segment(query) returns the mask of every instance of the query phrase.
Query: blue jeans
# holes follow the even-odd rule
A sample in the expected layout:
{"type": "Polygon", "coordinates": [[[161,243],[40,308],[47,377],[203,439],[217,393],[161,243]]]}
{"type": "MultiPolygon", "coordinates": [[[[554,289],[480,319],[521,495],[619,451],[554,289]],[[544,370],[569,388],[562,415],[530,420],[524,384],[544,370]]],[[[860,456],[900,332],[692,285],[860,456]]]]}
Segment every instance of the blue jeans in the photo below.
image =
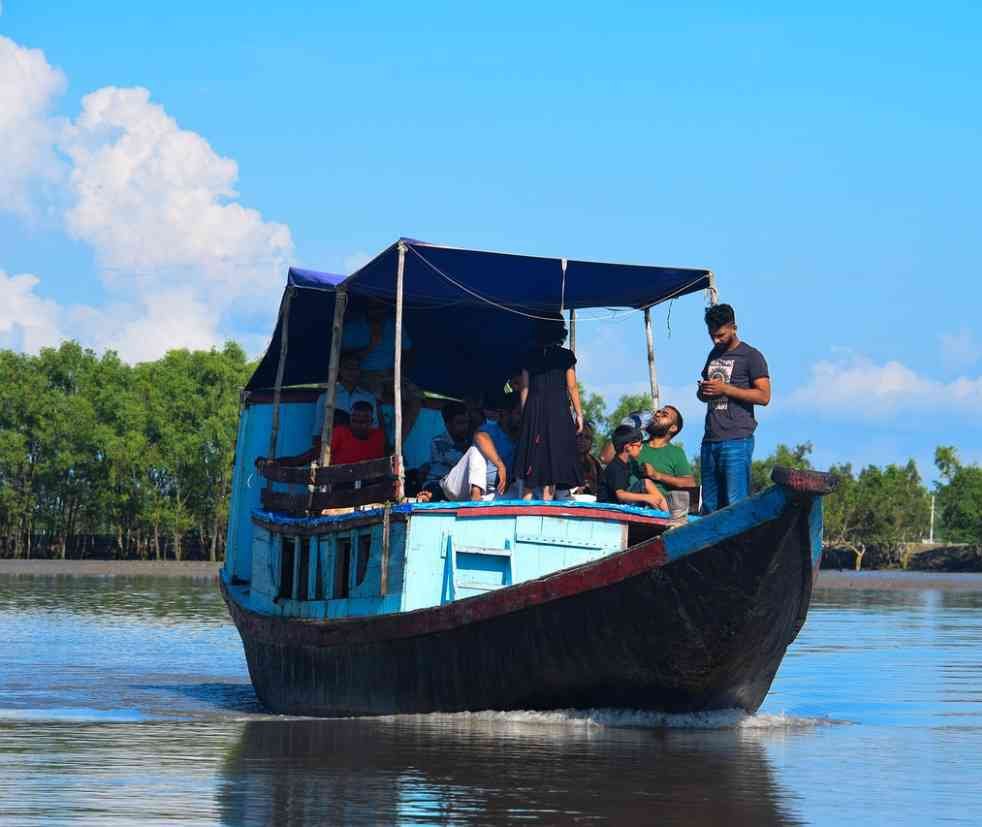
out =
{"type": "Polygon", "coordinates": [[[707,514],[732,504],[751,495],[751,470],[754,445],[754,436],[745,438],[715,442],[702,442],[700,464],[702,492],[702,513],[707,514]]]}

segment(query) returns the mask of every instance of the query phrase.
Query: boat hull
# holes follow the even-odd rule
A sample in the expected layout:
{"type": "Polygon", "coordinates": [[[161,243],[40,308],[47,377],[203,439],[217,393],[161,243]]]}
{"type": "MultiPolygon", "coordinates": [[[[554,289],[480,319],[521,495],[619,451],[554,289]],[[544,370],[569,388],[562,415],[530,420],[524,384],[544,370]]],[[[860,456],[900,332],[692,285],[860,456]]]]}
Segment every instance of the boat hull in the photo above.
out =
{"type": "Polygon", "coordinates": [[[267,616],[248,611],[223,591],[243,642],[253,685],[263,705],[278,713],[324,716],[396,714],[441,711],[626,707],[678,713],[733,708],[754,712],[764,699],[787,648],[805,620],[818,561],[814,547],[813,495],[789,496],[776,517],[736,531],[677,559],[670,559],[663,536],[597,561],[484,595],[433,608],[362,619],[316,621],[267,616]]]}

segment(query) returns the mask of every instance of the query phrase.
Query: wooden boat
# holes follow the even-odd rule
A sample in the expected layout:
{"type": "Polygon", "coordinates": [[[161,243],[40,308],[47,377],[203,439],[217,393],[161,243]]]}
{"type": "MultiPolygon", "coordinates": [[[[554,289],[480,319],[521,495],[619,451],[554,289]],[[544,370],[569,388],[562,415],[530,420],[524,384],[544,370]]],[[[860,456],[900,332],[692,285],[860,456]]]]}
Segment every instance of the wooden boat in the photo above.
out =
{"type": "MultiPolygon", "coordinates": [[[[309,366],[302,356],[291,380],[287,353],[307,340],[296,329],[334,311],[333,343],[340,339],[335,297],[323,278],[317,296],[291,321],[288,299],[269,352],[244,396],[234,474],[227,557],[220,586],[243,642],[252,681],[263,705],[276,712],[317,716],[370,715],[440,711],[623,707],[679,712],[737,708],[754,712],[766,694],[786,650],[803,624],[821,557],[822,498],[835,484],[826,474],[776,469],[772,488],[711,515],[672,520],[669,514],[625,505],[559,501],[408,502],[404,499],[401,453],[359,464],[264,468],[267,487],[251,486],[251,467],[271,432],[271,454],[302,450],[308,446],[316,391],[283,387],[309,381],[309,366]],[[262,386],[275,373],[272,396],[262,386]]],[[[338,348],[332,345],[327,391],[336,380],[338,348]]],[[[431,299],[435,286],[426,282],[422,290],[431,299]]]]}

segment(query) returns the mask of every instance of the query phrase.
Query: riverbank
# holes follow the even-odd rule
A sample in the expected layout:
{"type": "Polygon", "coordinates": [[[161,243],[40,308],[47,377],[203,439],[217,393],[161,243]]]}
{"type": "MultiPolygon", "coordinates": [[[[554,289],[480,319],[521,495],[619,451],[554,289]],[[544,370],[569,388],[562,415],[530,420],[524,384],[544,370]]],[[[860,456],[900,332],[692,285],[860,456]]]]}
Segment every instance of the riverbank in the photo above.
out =
{"type": "MultiPolygon", "coordinates": [[[[82,560],[5,560],[0,560],[0,576],[77,577],[181,577],[195,579],[216,580],[222,564],[203,561],[179,562],[174,561],[82,560]]],[[[982,573],[947,573],[904,571],[900,570],[854,571],[821,570],[817,585],[818,589],[897,591],[936,589],[950,591],[982,591],[982,573]]]]}
{"type": "Polygon", "coordinates": [[[146,577],[182,577],[194,579],[216,579],[222,563],[203,561],[150,561],[128,560],[56,560],[38,559],[26,560],[0,559],[0,575],[35,576],[146,577]]]}

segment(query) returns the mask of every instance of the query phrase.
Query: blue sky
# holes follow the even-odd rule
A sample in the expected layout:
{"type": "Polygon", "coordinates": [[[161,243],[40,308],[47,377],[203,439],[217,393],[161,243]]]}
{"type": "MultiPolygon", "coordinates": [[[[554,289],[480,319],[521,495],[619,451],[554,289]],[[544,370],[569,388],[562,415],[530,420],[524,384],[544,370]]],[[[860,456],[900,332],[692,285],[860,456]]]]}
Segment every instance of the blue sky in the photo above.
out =
{"type": "MultiPolygon", "coordinates": [[[[45,2],[4,0],[0,25],[0,166],[0,345],[34,349],[68,335],[138,360],[175,346],[206,346],[231,335],[258,352],[266,342],[286,264],[345,271],[401,235],[466,246],[583,258],[712,267],[724,300],[735,304],[744,338],[766,353],[773,375],[776,399],[760,417],[758,456],[779,442],[813,441],[816,462],[888,463],[914,457],[927,477],[935,444],[955,443],[966,460],[982,461],[982,333],[978,324],[982,106],[982,58],[976,39],[982,16],[978,4],[822,4],[789,15],[787,4],[512,4],[332,4],[45,2]]],[[[700,296],[678,301],[654,314],[663,394],[692,416],[683,440],[692,451],[699,439],[693,385],[707,350],[700,296]]],[[[647,386],[641,321],[580,325],[581,377],[613,404],[619,394],[647,386]]]]}

